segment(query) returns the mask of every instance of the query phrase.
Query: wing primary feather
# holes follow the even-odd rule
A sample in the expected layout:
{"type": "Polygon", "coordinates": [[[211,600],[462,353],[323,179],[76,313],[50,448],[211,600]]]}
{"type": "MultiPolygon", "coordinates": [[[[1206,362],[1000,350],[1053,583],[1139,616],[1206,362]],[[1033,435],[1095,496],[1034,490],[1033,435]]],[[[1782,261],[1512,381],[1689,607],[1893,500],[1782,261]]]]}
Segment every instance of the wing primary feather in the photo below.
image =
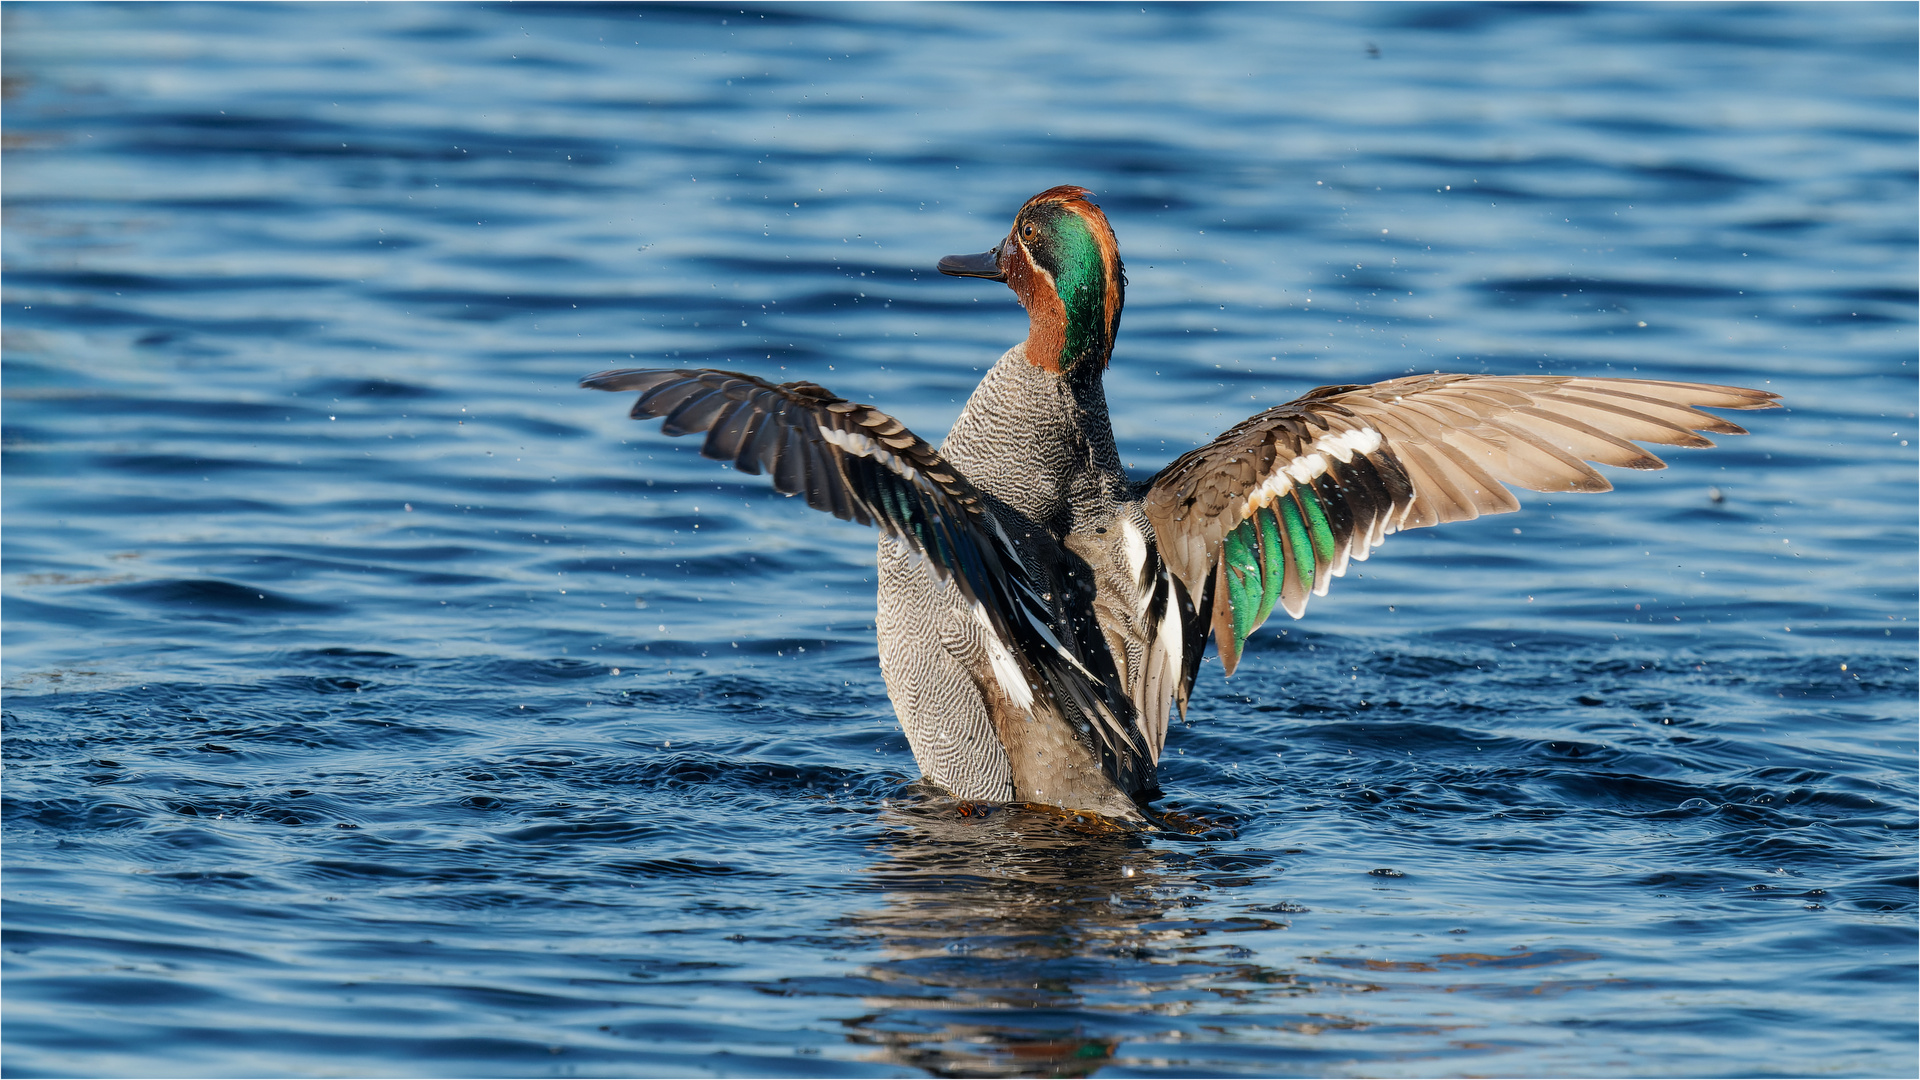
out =
{"type": "Polygon", "coordinates": [[[784,423],[780,426],[779,453],[770,470],[775,489],[788,497],[805,493],[807,468],[804,438],[798,430],[784,423]]]}
{"type": "Polygon", "coordinates": [[[710,389],[710,385],[696,377],[707,374],[704,372],[675,372],[679,375],[696,376],[684,382],[664,382],[644,390],[636,401],[630,415],[636,419],[665,415],[675,410],[691,398],[710,389]]]}
{"type": "Polygon", "coordinates": [[[1320,560],[1320,572],[1314,590],[1317,595],[1325,596],[1331,577],[1344,575],[1354,529],[1349,490],[1342,480],[1345,471],[1334,472],[1335,466],[1308,486],[1316,495],[1324,513],[1329,539],[1329,551],[1320,560]]]}
{"type": "MultiPolygon", "coordinates": [[[[1223,677],[1230,677],[1238,662],[1240,654],[1239,640],[1235,635],[1231,602],[1227,595],[1226,560],[1220,559],[1215,562],[1212,582],[1209,587],[1210,617],[1211,629],[1223,668],[1223,677]]],[[[1193,666],[1197,669],[1197,661],[1193,666]]]]}
{"type": "Polygon", "coordinates": [[[752,432],[752,422],[757,412],[751,400],[732,400],[716,417],[709,429],[701,450],[702,456],[719,461],[731,461],[737,458],[743,442],[752,432]]]}
{"type": "Polygon", "coordinates": [[[1713,443],[1687,426],[1690,422],[1711,429],[1707,421],[1717,419],[1685,408],[1607,392],[1594,388],[1583,388],[1578,392],[1562,389],[1548,397],[1543,397],[1543,407],[1551,406],[1554,411],[1569,411],[1578,416],[1592,417],[1590,422],[1604,430],[1613,430],[1631,440],[1697,448],[1713,447],[1713,443]]]}
{"type": "Polygon", "coordinates": [[[1324,582],[1334,557],[1335,541],[1327,515],[1316,488],[1310,483],[1296,486],[1294,495],[1304,511],[1311,549],[1315,557],[1315,571],[1305,577],[1317,594],[1325,595],[1324,582]]]}
{"type": "Polygon", "coordinates": [[[865,489],[864,497],[882,530],[898,537],[901,533],[896,517],[892,487],[896,480],[889,471],[869,464],[861,471],[861,479],[865,489]]]}
{"type": "MultiPolygon", "coordinates": [[[[1387,497],[1386,506],[1402,510],[1414,499],[1414,485],[1401,462],[1391,454],[1356,457],[1356,461],[1364,464],[1378,480],[1387,497]]],[[[1382,538],[1390,529],[1382,531],[1382,538]]]]}
{"type": "Polygon", "coordinates": [[[1664,467],[1664,462],[1638,445],[1592,426],[1574,417],[1552,413],[1529,403],[1518,407],[1492,422],[1508,432],[1526,431],[1584,459],[1620,467],[1639,469],[1658,469],[1664,467]]]}
{"type": "Polygon", "coordinates": [[[1297,487],[1291,496],[1275,501],[1285,533],[1289,559],[1282,585],[1280,602],[1289,615],[1297,619],[1304,613],[1306,598],[1315,578],[1315,557],[1312,542],[1304,516],[1297,499],[1300,491],[1297,487]]]}
{"type": "Polygon", "coordinates": [[[1170,575],[1173,581],[1173,604],[1181,627],[1182,649],[1175,698],[1184,720],[1192,684],[1204,659],[1206,642],[1212,621],[1212,592],[1207,582],[1203,581],[1197,595],[1175,576],[1170,575]]]}
{"type": "Polygon", "coordinates": [[[801,453],[806,487],[805,496],[810,508],[839,516],[831,487],[837,478],[837,469],[832,467],[831,456],[838,449],[807,436],[804,432],[795,431],[801,453]]]}
{"type": "MultiPolygon", "coordinates": [[[[1445,472],[1446,480],[1473,511],[1472,516],[1517,510],[1519,504],[1502,483],[1475,459],[1476,455],[1450,441],[1438,441],[1423,447],[1445,472]]],[[[1572,466],[1562,465],[1560,472],[1553,474],[1546,482],[1567,485],[1560,490],[1580,490],[1576,485],[1603,479],[1582,463],[1575,462],[1572,466]]],[[[1504,448],[1497,448],[1476,437],[1472,437],[1481,457],[1506,452],[1504,448]]],[[[1538,466],[1537,459],[1530,459],[1538,466]]]]}
{"type": "Polygon", "coordinates": [[[1222,548],[1222,559],[1228,591],[1228,603],[1232,613],[1232,631],[1237,645],[1245,640],[1255,622],[1254,614],[1259,605],[1263,589],[1260,576],[1257,533],[1252,520],[1245,520],[1228,533],[1222,548]]]}
{"type": "Polygon", "coordinates": [[[1565,379],[1565,385],[1579,389],[1607,388],[1692,407],[1741,410],[1778,408],[1780,395],[1773,392],[1725,385],[1654,380],[1593,379],[1575,377],[1565,379]],[[1663,393],[1672,396],[1665,398],[1657,397],[1663,393]],[[1684,401],[1675,400],[1684,394],[1684,401]]]}
{"type": "Polygon", "coordinates": [[[1600,383],[1562,389],[1555,397],[1574,397],[1576,393],[1610,399],[1633,411],[1690,432],[1703,430],[1723,434],[1744,434],[1745,430],[1727,419],[1702,412],[1686,403],[1665,400],[1640,392],[1646,388],[1625,380],[1612,384],[1600,383]]]}
{"type": "Polygon", "coordinates": [[[761,395],[756,395],[755,401],[760,407],[763,415],[751,441],[744,446],[738,460],[750,460],[755,463],[752,473],[773,473],[778,465],[785,439],[785,417],[781,415],[784,405],[776,401],[763,401],[761,395]]]}
{"type": "Polygon", "coordinates": [[[856,510],[857,503],[848,474],[848,467],[853,464],[866,464],[865,459],[856,457],[831,444],[816,444],[821,454],[834,516],[844,520],[853,521],[865,516],[856,510]]]}
{"type": "Polygon", "coordinates": [[[872,505],[866,495],[865,485],[871,466],[863,461],[843,456],[840,462],[845,485],[845,491],[851,520],[860,525],[877,525],[872,505]]]}
{"type": "Polygon", "coordinates": [[[1252,620],[1252,629],[1256,629],[1267,619],[1279,597],[1286,558],[1284,545],[1273,509],[1269,506],[1260,508],[1253,517],[1258,526],[1261,555],[1260,564],[1262,591],[1258,608],[1252,620]]]}
{"type": "Polygon", "coordinates": [[[762,432],[775,427],[756,395],[747,402],[750,412],[742,422],[743,430],[732,463],[735,470],[751,475],[759,475],[762,471],[758,453],[762,432]]]}
{"type": "Polygon", "coordinates": [[[734,400],[726,394],[724,386],[717,387],[700,383],[700,392],[690,396],[665,416],[661,431],[664,435],[678,436],[706,431],[720,411],[728,407],[734,400]]]}
{"type": "Polygon", "coordinates": [[[866,460],[849,456],[843,459],[852,502],[863,511],[862,523],[879,523],[884,521],[884,506],[878,491],[878,476],[887,471],[866,460]]]}
{"type": "MultiPolygon", "coordinates": [[[[1396,527],[1401,530],[1430,526],[1453,520],[1459,520],[1462,515],[1448,512],[1459,500],[1459,496],[1436,475],[1438,471],[1419,444],[1410,441],[1392,443],[1393,456],[1413,488],[1413,497],[1406,502],[1396,527]]],[[[1468,513],[1465,517],[1474,517],[1478,514],[1468,513]]]]}
{"type": "Polygon", "coordinates": [[[1356,496],[1351,503],[1357,534],[1354,543],[1354,557],[1365,560],[1373,547],[1383,542],[1395,504],[1373,459],[1365,455],[1356,454],[1341,468],[1341,477],[1356,496]]]}
{"type": "Polygon", "coordinates": [[[616,369],[596,373],[581,380],[581,387],[615,392],[626,391],[639,391],[643,393],[665,383],[701,373],[694,371],[655,369],[616,369]]]}

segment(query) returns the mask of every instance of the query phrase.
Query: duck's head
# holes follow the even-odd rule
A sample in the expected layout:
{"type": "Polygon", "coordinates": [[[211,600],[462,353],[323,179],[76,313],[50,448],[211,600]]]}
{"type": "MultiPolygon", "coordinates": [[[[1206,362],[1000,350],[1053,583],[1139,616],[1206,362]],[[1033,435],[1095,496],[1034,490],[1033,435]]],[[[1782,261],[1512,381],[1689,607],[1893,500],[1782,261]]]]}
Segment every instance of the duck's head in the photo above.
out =
{"type": "Polygon", "coordinates": [[[1029,199],[1017,214],[1010,233],[1000,244],[983,254],[943,257],[937,268],[951,276],[981,277],[1008,283],[1029,315],[1030,324],[1025,353],[1030,363],[1054,373],[1103,370],[1110,358],[1123,306],[1125,278],[1113,231],[1086,189],[1070,185],[1051,188],[1029,199]]]}

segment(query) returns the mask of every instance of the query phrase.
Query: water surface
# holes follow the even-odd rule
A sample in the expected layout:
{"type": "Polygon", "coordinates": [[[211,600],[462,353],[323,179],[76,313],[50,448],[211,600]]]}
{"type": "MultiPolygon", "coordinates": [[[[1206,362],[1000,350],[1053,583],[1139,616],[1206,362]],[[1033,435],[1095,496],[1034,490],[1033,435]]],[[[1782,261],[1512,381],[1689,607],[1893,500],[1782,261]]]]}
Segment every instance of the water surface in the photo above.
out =
{"type": "Polygon", "coordinates": [[[862,7],[87,6],[5,6],[5,1073],[9,1075],[1913,1075],[1915,1054],[1915,10],[1912,6],[862,7]],[[710,365],[820,382],[940,438],[982,371],[1025,327],[1004,287],[932,274],[938,256],[990,246],[1027,194],[1067,181],[1092,187],[1118,230],[1132,283],[1108,390],[1123,451],[1142,476],[1244,416],[1317,385],[1440,370],[1685,378],[1773,388],[1790,407],[1603,496],[1533,497],[1524,513],[1397,536],[1297,621],[1270,622],[1230,683],[1209,663],[1165,763],[1165,804],[1205,823],[1194,836],[1088,836],[1043,815],[966,816],[918,790],[874,660],[872,538],[701,459],[574,380],[613,365],[710,365]]]}

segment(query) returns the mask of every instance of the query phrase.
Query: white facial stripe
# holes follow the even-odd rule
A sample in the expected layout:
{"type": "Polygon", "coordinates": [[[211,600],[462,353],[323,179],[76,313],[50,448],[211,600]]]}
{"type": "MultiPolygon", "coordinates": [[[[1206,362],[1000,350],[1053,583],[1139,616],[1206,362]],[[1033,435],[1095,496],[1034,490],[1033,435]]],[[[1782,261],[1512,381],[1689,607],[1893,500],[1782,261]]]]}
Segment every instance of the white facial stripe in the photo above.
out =
{"type": "Polygon", "coordinates": [[[1045,283],[1048,293],[1058,295],[1058,287],[1053,275],[1032,256],[1024,241],[1015,239],[1029,267],[1045,283]]]}
{"type": "Polygon", "coordinates": [[[879,462],[898,475],[911,481],[918,481],[920,476],[915,468],[867,436],[857,432],[844,431],[824,425],[819,425],[818,429],[825,440],[852,454],[879,462]]]}

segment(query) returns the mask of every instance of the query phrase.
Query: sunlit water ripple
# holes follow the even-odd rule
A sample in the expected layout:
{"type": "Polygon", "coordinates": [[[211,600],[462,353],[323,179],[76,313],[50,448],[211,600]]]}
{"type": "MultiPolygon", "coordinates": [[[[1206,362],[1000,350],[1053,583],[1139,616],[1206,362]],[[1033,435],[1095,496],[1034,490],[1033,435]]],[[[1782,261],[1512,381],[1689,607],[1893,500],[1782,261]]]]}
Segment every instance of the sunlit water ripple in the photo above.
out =
{"type": "Polygon", "coordinates": [[[1911,1075],[1915,1073],[1915,12],[1913,7],[267,7],[7,5],[5,15],[5,1071],[7,1075],[1353,1075],[1911,1075]],[[1214,431],[1313,386],[1433,370],[1633,375],[1768,386],[1790,407],[1601,497],[1534,497],[1525,513],[1398,536],[1298,621],[1271,622],[1230,684],[1210,664],[1163,770],[1166,804],[1201,822],[1197,836],[1086,836],[1044,815],[967,815],[919,790],[874,661],[871,537],[703,460],[574,380],[612,365],[714,365],[821,382],[939,438],[983,369],[1025,326],[1006,289],[930,273],[939,255],[988,247],[1025,195],[1063,181],[1093,187],[1118,229],[1132,282],[1109,390],[1124,454],[1143,477],[1214,431]]]}

